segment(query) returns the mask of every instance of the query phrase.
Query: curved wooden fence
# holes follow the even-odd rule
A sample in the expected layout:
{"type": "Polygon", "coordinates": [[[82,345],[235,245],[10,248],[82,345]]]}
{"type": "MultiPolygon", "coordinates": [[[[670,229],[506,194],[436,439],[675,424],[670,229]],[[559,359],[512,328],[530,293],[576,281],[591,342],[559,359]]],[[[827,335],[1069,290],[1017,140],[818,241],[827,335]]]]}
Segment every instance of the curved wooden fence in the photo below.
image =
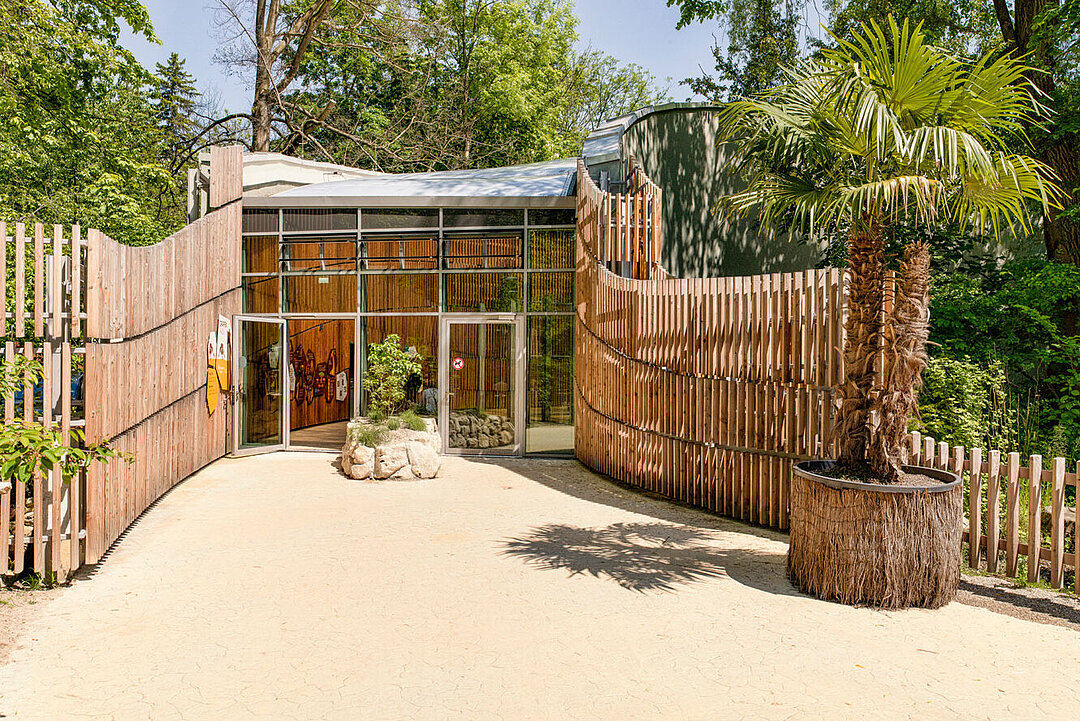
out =
{"type": "Polygon", "coordinates": [[[224,395],[213,415],[206,406],[207,340],[221,316],[230,317],[240,310],[241,155],[238,148],[213,148],[210,204],[216,209],[157,245],[146,247],[124,247],[95,230],[53,227],[0,224],[0,295],[3,299],[0,323],[5,363],[18,354],[41,360],[45,374],[40,386],[2,399],[4,423],[18,417],[60,430],[66,436],[81,427],[89,440],[111,439],[114,448],[134,454],[132,465],[116,460],[73,478],[60,478],[56,471],[26,484],[0,478],[0,514],[7,526],[0,534],[0,576],[32,571],[64,578],[85,563],[95,563],[138,515],[178,481],[225,453],[227,416],[224,395]]]}
{"type": "Polygon", "coordinates": [[[830,409],[842,371],[843,277],[836,269],[732,278],[672,279],[659,268],[659,191],[638,167],[633,169],[630,197],[602,193],[579,162],[576,288],[576,455],[584,464],[621,481],[740,519],[782,529],[787,527],[788,492],[792,460],[820,456],[829,433],[830,409]],[[624,278],[609,267],[633,276],[624,278]]]}

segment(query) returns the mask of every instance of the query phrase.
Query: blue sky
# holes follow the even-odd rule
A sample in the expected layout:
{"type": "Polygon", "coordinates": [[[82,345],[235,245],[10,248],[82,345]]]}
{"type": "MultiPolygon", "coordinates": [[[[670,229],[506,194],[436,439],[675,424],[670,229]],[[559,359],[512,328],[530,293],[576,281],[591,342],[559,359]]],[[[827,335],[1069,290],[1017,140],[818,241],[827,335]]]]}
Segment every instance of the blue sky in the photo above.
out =
{"type": "MultiPolygon", "coordinates": [[[[664,0],[577,0],[576,12],[580,20],[580,44],[604,51],[626,62],[634,62],[646,68],[660,79],[671,78],[669,94],[677,100],[690,99],[691,93],[678,81],[698,74],[698,66],[711,67],[711,44],[715,27],[699,24],[676,31],[677,10],[666,7],[664,0]]],[[[174,51],[186,60],[186,69],[196,77],[201,89],[217,90],[226,109],[237,111],[250,108],[250,97],[241,79],[227,76],[223,67],[214,63],[212,58],[219,41],[215,27],[215,3],[209,0],[145,0],[156,31],[163,44],[155,46],[136,38],[128,41],[138,59],[150,68],[174,51]]]]}

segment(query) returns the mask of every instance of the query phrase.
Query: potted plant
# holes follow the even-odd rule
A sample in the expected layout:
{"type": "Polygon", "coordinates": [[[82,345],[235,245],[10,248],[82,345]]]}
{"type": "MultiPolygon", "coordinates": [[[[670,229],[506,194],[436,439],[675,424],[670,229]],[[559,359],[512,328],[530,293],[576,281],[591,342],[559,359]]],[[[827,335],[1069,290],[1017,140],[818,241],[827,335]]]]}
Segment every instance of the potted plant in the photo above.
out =
{"type": "Polygon", "coordinates": [[[886,232],[900,223],[929,230],[944,222],[998,233],[1002,227],[1028,230],[1032,207],[1056,205],[1061,195],[1050,169],[1034,159],[1010,152],[1007,143],[1023,141],[1023,126],[1046,110],[1035,101],[1025,66],[1007,56],[963,62],[926,43],[919,27],[899,26],[890,15],[886,28],[863,25],[850,42],[834,37],[836,47],[790,71],[785,85],[750,99],[729,104],[720,114],[721,139],[738,141],[734,164],[747,174],[748,188],[722,200],[734,212],[756,211],[763,225],[794,228],[810,235],[827,231],[846,235],[849,265],[844,378],[835,406],[832,441],[838,457],[796,464],[791,490],[789,576],[795,585],[814,595],[855,604],[939,607],[954,597],[959,581],[962,508],[960,478],[954,474],[905,465],[908,418],[917,410],[917,393],[927,358],[930,248],[926,242],[911,242],[901,251],[894,288],[887,287],[886,232]],[[886,314],[888,293],[893,293],[892,309],[886,314]]]}

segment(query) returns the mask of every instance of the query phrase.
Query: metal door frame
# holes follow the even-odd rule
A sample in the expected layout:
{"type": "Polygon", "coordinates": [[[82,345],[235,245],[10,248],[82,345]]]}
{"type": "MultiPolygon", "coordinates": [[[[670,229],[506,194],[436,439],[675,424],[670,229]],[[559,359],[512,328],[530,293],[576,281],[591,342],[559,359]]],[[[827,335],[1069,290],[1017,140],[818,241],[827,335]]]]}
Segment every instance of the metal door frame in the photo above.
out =
{"type": "Polygon", "coordinates": [[[439,320],[438,421],[442,450],[445,455],[524,456],[527,388],[525,388],[526,376],[526,318],[524,314],[496,313],[463,313],[459,314],[443,314],[439,320]],[[515,446],[507,450],[485,449],[450,449],[448,433],[449,407],[448,399],[450,368],[450,328],[451,324],[478,325],[508,324],[514,326],[514,406],[515,446]]]}
{"type": "Polygon", "coordinates": [[[287,323],[286,319],[241,314],[233,316],[232,371],[231,386],[234,400],[232,416],[233,428],[231,448],[231,455],[238,457],[287,450],[289,443],[291,387],[288,371],[289,363],[287,323]],[[281,391],[281,443],[272,445],[240,448],[240,424],[243,400],[242,375],[240,365],[240,357],[242,342],[241,325],[245,322],[266,323],[279,326],[281,343],[279,378],[279,384],[281,391]]]}

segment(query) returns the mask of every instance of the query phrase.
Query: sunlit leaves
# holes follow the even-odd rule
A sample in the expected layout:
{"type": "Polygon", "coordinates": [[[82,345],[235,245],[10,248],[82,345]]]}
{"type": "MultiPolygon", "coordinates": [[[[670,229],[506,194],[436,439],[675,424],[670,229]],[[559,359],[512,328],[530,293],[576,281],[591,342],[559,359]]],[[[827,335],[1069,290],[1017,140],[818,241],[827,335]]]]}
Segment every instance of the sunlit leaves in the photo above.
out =
{"type": "Polygon", "coordinates": [[[1034,159],[1005,151],[1001,134],[1018,133],[1046,111],[1033,98],[1022,65],[1008,58],[984,58],[974,63],[963,62],[925,43],[918,26],[898,25],[889,17],[889,32],[873,22],[849,41],[837,38],[837,47],[791,71],[787,84],[757,98],[729,105],[719,117],[724,137],[736,140],[740,149],[735,162],[751,177],[748,189],[724,200],[736,213],[756,209],[764,223],[789,222],[810,231],[842,226],[863,215],[887,222],[939,223],[951,221],[998,233],[1007,228],[1030,231],[1032,209],[1056,205],[1061,196],[1052,170],[1034,159]]]}

